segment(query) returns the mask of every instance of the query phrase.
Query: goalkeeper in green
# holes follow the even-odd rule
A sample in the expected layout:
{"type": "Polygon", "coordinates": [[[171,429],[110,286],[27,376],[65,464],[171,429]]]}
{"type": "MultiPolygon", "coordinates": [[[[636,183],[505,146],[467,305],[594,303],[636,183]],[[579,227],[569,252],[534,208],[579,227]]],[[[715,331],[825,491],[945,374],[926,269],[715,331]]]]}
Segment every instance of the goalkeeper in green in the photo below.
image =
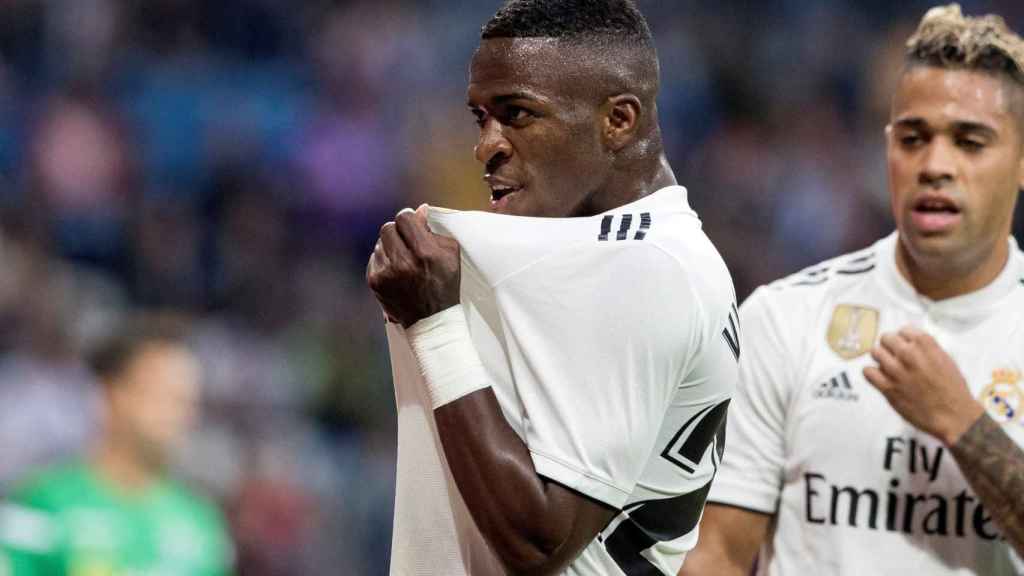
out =
{"type": "Polygon", "coordinates": [[[118,333],[96,351],[90,360],[102,387],[102,425],[94,451],[86,459],[43,472],[14,490],[9,499],[0,503],[0,576],[222,576],[231,572],[232,548],[217,508],[168,478],[164,467],[173,448],[184,438],[197,412],[200,368],[177,328],[164,320],[137,320],[118,333]]]}

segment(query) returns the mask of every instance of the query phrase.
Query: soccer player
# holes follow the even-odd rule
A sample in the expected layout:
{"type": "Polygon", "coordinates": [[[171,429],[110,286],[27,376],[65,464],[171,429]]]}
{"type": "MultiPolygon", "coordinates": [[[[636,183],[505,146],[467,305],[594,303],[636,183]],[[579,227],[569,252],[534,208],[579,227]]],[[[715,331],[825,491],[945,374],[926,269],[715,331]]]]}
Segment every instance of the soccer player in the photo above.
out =
{"type": "Polygon", "coordinates": [[[399,417],[398,475],[391,572],[398,575],[578,574],[592,576],[674,574],[697,537],[694,531],[723,448],[722,425],[737,373],[738,331],[731,278],[664,158],[657,117],[658,61],[645,19],[629,0],[511,0],[486,24],[469,69],[468,104],[480,128],[476,154],[490,189],[493,212],[404,211],[383,227],[366,275],[387,316],[399,417]]]}
{"type": "Polygon", "coordinates": [[[48,575],[105,576],[172,574],[186,576],[219,576],[229,573],[232,557],[231,546],[217,509],[168,478],[163,470],[171,448],[180,441],[192,421],[197,405],[199,371],[198,362],[183,342],[176,327],[162,320],[138,322],[115,335],[97,350],[92,362],[102,387],[102,431],[90,459],[43,472],[16,491],[8,502],[0,504],[0,574],[18,576],[48,575]]]}
{"type": "Polygon", "coordinates": [[[1009,234],[1016,200],[1024,179],[1024,42],[997,16],[965,18],[956,4],[930,10],[907,45],[906,64],[896,89],[886,130],[891,203],[897,231],[864,250],[833,259],[756,290],[741,308],[743,331],[740,382],[727,426],[730,449],[711,492],[700,530],[700,542],[683,567],[683,575],[748,575],[760,548],[758,575],[848,574],[1007,575],[1024,571],[1015,553],[1024,552],[1024,432],[1021,413],[1024,402],[1024,259],[1009,234]]]}

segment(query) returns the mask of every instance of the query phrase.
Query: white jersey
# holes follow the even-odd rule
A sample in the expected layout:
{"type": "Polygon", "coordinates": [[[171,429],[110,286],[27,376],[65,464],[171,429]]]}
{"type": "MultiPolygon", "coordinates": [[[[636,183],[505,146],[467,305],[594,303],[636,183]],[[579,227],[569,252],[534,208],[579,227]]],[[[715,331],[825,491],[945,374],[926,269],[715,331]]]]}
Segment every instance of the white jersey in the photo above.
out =
{"type": "Polygon", "coordinates": [[[931,334],[956,361],[972,392],[1018,444],[1024,442],[1022,373],[1024,362],[1024,259],[1011,239],[1010,261],[996,280],[977,292],[937,302],[918,295],[895,267],[896,233],[867,249],[831,260],[759,289],[741,306],[743,352],[740,379],[727,427],[730,448],[708,500],[774,515],[772,530],[759,560],[759,575],[1003,575],[1020,573],[1018,560],[967,483],[950,453],[938,440],[906,423],[862,375],[863,367],[874,364],[868,353],[880,335],[910,325],[931,334]]]}
{"type": "MultiPolygon", "coordinates": [[[[557,219],[516,217],[485,213],[430,210],[431,228],[458,240],[462,250],[461,302],[475,343],[506,419],[528,447],[538,474],[622,511],[563,573],[588,576],[650,574],[674,575],[696,540],[696,529],[709,486],[721,457],[725,410],[738,376],[738,328],[731,277],[687,202],[685,189],[674,185],[601,216],[557,219]]],[[[398,469],[391,575],[493,576],[503,573],[499,563],[474,524],[448,468],[414,358],[400,326],[388,325],[398,407],[398,469]]]]}

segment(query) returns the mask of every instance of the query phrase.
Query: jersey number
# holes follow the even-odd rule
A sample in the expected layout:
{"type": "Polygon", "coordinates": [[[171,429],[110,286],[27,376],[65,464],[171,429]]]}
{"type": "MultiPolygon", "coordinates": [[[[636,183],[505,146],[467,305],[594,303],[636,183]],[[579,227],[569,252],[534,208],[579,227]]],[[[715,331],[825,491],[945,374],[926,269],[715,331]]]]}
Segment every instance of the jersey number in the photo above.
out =
{"type": "MultiPolygon", "coordinates": [[[[622,510],[627,516],[604,541],[605,548],[626,576],[662,576],[662,572],[641,554],[659,542],[674,540],[691,532],[698,524],[711,483],[710,479],[704,486],[694,491],[672,498],[633,503],[622,510]]],[[[724,452],[726,416],[729,400],[706,408],[689,419],[673,437],[661,454],[663,458],[682,469],[688,474],[694,474],[710,445],[715,444],[711,459],[716,471],[724,452]]]]}

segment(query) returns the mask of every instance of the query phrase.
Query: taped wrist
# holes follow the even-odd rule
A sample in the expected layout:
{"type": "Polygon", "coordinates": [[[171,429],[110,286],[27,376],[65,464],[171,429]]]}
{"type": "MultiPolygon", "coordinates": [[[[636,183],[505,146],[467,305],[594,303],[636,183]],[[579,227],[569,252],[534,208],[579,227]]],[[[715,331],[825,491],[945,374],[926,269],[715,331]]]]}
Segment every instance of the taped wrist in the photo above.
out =
{"type": "Polygon", "coordinates": [[[461,305],[456,305],[420,320],[408,328],[406,333],[424,379],[431,408],[436,409],[473,392],[490,386],[490,382],[480,358],[472,342],[467,321],[461,305]]]}

